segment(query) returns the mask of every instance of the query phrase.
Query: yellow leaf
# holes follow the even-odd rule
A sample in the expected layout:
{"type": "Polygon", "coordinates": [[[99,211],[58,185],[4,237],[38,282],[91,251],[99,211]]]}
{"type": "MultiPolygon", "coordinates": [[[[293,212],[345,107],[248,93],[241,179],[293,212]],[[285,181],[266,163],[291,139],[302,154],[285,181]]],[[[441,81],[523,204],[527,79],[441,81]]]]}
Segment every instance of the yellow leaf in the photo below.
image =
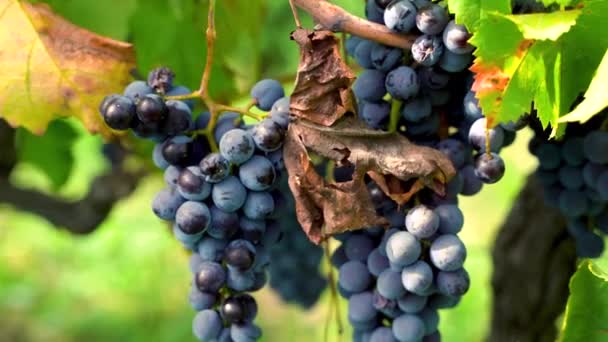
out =
{"type": "Polygon", "coordinates": [[[45,4],[34,5],[13,0],[0,0],[0,117],[5,119],[13,126],[22,126],[37,134],[43,134],[49,122],[58,117],[73,116],[79,118],[90,132],[108,136],[112,133],[103,122],[97,108],[101,100],[106,95],[118,92],[131,80],[130,71],[135,68],[135,55],[131,44],[110,39],[80,28],[57,15],[45,4]]]}

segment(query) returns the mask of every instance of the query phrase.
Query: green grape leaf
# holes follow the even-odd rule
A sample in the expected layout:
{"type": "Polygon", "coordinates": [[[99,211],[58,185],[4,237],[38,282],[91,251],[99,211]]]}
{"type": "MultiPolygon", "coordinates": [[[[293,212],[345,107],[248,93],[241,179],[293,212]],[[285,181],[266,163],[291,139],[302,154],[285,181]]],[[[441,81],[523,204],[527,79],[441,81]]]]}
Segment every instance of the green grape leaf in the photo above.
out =
{"type": "Polygon", "coordinates": [[[542,4],[548,7],[554,4],[557,4],[561,6],[569,6],[575,3],[576,2],[578,2],[578,0],[541,0],[542,4]]]}
{"type": "Polygon", "coordinates": [[[602,27],[603,15],[608,9],[608,2],[600,0],[589,0],[581,9],[558,12],[564,15],[560,17],[553,14],[538,14],[532,15],[536,20],[530,20],[528,15],[513,15],[489,14],[481,19],[479,29],[471,41],[477,48],[474,53],[476,57],[471,70],[475,72],[475,81],[472,87],[480,101],[480,107],[493,123],[515,120],[522,114],[529,111],[533,102],[543,126],[552,125],[554,136],[558,131],[558,119],[570,111],[570,107],[578,95],[586,90],[603,55],[608,44],[608,37],[596,34],[602,27]],[[541,16],[547,16],[544,20],[541,16]]]}
{"type": "Polygon", "coordinates": [[[559,123],[566,122],[585,122],[592,118],[596,114],[608,106],[608,96],[606,96],[606,81],[608,78],[608,50],[607,50],[598,69],[587,90],[584,96],[584,100],[572,111],[559,119],[559,123]]]}
{"type": "Polygon", "coordinates": [[[16,144],[19,161],[33,166],[46,174],[54,190],[56,190],[66,183],[71,173],[74,162],[74,157],[72,153],[72,147],[78,135],[73,126],[61,120],[55,120],[49,125],[45,134],[41,136],[35,135],[24,129],[17,129],[16,144]]]}
{"type": "Polygon", "coordinates": [[[547,39],[552,40],[556,40],[563,34],[569,31],[571,27],[575,24],[578,17],[582,12],[582,10],[571,10],[567,11],[561,11],[549,13],[543,13],[519,15],[505,15],[504,17],[515,23],[523,35],[525,39],[531,39],[542,40],[547,39]]]}
{"type": "Polygon", "coordinates": [[[511,13],[511,0],[448,0],[448,7],[450,12],[454,13],[458,24],[463,24],[470,32],[477,32],[479,22],[485,15],[485,13],[493,12],[506,13],[504,14],[511,13]]]}
{"type": "Polygon", "coordinates": [[[608,274],[596,264],[587,260],[581,263],[570,281],[570,295],[567,304],[562,327],[562,341],[606,341],[608,338],[608,326],[606,323],[606,317],[608,317],[608,274]]]}
{"type": "Polygon", "coordinates": [[[50,121],[58,117],[73,116],[79,118],[90,132],[111,135],[111,131],[106,127],[97,110],[99,103],[104,95],[119,91],[130,79],[129,73],[134,67],[134,55],[131,45],[104,37],[75,26],[54,13],[45,5],[34,5],[13,0],[0,0],[0,45],[2,49],[0,56],[0,116],[13,126],[22,126],[37,134],[42,134],[50,121]]]}

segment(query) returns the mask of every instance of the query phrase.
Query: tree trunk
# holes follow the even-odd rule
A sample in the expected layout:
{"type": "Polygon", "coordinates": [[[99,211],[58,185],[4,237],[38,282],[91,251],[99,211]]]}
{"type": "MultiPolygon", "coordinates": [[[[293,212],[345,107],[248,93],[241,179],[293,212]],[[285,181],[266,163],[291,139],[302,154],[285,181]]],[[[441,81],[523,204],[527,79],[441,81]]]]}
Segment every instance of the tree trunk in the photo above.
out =
{"type": "Polygon", "coordinates": [[[535,175],[531,175],[515,202],[513,207],[497,236],[493,252],[494,271],[492,279],[493,291],[493,307],[491,329],[488,340],[494,342],[537,342],[554,341],[557,335],[556,318],[563,312],[569,293],[568,287],[569,279],[575,270],[576,258],[574,244],[566,229],[566,221],[557,209],[545,206],[543,198],[543,190],[535,175]]]}

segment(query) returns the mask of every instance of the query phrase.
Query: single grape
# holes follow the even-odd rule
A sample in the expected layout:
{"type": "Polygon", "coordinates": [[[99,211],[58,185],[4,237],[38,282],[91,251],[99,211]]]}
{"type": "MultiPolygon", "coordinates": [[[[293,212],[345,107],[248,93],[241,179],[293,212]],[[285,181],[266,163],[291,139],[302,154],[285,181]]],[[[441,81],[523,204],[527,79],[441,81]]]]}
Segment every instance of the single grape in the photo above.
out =
{"type": "Polygon", "coordinates": [[[405,294],[406,290],[403,285],[401,281],[401,274],[397,272],[390,269],[385,269],[379,276],[377,280],[376,288],[380,295],[388,299],[396,300],[405,294]]]}
{"type": "Polygon", "coordinates": [[[457,205],[440,205],[433,210],[439,218],[440,223],[438,229],[440,233],[447,234],[456,234],[461,231],[464,223],[464,217],[462,212],[457,205]]]}
{"type": "Polygon", "coordinates": [[[469,91],[465,96],[463,105],[464,107],[465,119],[470,122],[475,122],[483,117],[482,111],[479,106],[478,99],[473,91],[469,91]]]}
{"type": "Polygon", "coordinates": [[[204,203],[192,201],[187,201],[179,207],[176,213],[176,225],[181,231],[189,235],[195,235],[201,233],[208,228],[211,218],[211,214],[208,208],[204,203]]]}
{"type": "Polygon", "coordinates": [[[153,94],[149,94],[144,96],[138,100],[136,106],[136,111],[137,117],[143,124],[150,123],[161,123],[167,117],[168,111],[167,107],[165,103],[161,97],[157,95],[153,94]]]}
{"type": "Polygon", "coordinates": [[[264,219],[270,216],[273,212],[275,208],[274,205],[274,200],[272,196],[269,192],[264,192],[250,191],[247,195],[245,201],[243,205],[243,212],[245,216],[251,219],[257,220],[258,219],[264,219]]]}
{"type": "Polygon", "coordinates": [[[546,170],[553,170],[559,167],[561,161],[560,160],[561,153],[560,149],[557,145],[550,143],[543,143],[535,149],[534,153],[538,159],[541,169],[546,170]]]}
{"type": "Polygon", "coordinates": [[[365,103],[360,113],[360,116],[366,124],[372,128],[377,129],[386,129],[390,117],[391,105],[388,101],[381,101],[377,103],[371,102],[365,103]]]}
{"type": "Polygon", "coordinates": [[[282,97],[273,104],[270,114],[270,119],[272,120],[285,130],[287,130],[289,122],[290,102],[290,97],[282,97]]]}
{"type": "Polygon", "coordinates": [[[412,68],[405,66],[401,66],[388,73],[385,83],[387,91],[395,98],[403,100],[406,100],[417,95],[420,85],[416,72],[412,68]]]}
{"type": "Polygon", "coordinates": [[[391,328],[382,326],[377,328],[372,332],[372,333],[369,339],[369,342],[396,342],[398,341],[394,336],[391,328]]]}
{"type": "Polygon", "coordinates": [[[386,75],[383,72],[371,69],[369,69],[362,72],[356,80],[353,86],[353,90],[358,99],[375,102],[382,100],[382,99],[386,93],[385,82],[386,75]]]}
{"type": "Polygon", "coordinates": [[[373,22],[380,24],[384,24],[383,12],[383,8],[379,7],[376,2],[375,0],[367,0],[365,8],[365,15],[367,19],[373,22]]]}
{"type": "Polygon", "coordinates": [[[587,162],[583,168],[583,178],[585,185],[594,189],[597,185],[597,181],[599,177],[604,171],[608,170],[604,165],[598,164],[591,162],[587,162]]]}
{"type": "Polygon", "coordinates": [[[194,319],[192,328],[194,336],[201,341],[207,341],[212,340],[218,337],[223,327],[223,324],[219,314],[214,310],[205,310],[198,312],[194,319]]]}
{"type": "Polygon", "coordinates": [[[241,208],[245,202],[247,195],[247,191],[238,178],[230,176],[218,183],[214,184],[212,191],[212,196],[213,202],[218,208],[227,212],[233,212],[241,208]]]}
{"type": "Polygon", "coordinates": [[[409,32],[415,26],[417,11],[415,6],[408,0],[401,0],[399,1],[394,1],[389,4],[384,12],[384,21],[386,26],[393,31],[405,33],[409,32]]]}
{"type": "Polygon", "coordinates": [[[179,207],[186,201],[182,198],[176,190],[170,189],[163,189],[156,195],[152,203],[152,208],[154,213],[160,218],[164,220],[170,221],[174,220],[179,207]]]}
{"type": "Polygon", "coordinates": [[[421,239],[433,236],[439,227],[440,220],[436,213],[428,207],[424,205],[418,205],[410,210],[407,215],[405,221],[405,225],[408,231],[416,237],[421,239]]]}
{"type": "Polygon", "coordinates": [[[227,265],[231,266],[241,271],[245,271],[250,269],[254,262],[256,254],[256,250],[253,244],[246,240],[238,239],[240,240],[235,240],[229,243],[226,248],[224,254],[224,259],[227,265]]]}
{"type": "Polygon", "coordinates": [[[368,291],[366,292],[358,293],[353,295],[349,298],[348,305],[348,313],[349,321],[357,322],[359,323],[364,322],[368,322],[376,318],[377,312],[373,305],[373,294],[368,291]]]}
{"type": "Polygon", "coordinates": [[[276,178],[276,173],[273,165],[270,160],[264,157],[255,155],[249,160],[240,166],[239,171],[239,178],[242,183],[247,189],[255,191],[261,191],[269,189],[273,184],[276,178]]]}
{"type": "Polygon", "coordinates": [[[497,154],[493,152],[489,154],[482,152],[476,157],[475,162],[475,175],[483,182],[488,184],[492,184],[498,182],[503,176],[505,171],[505,167],[504,162],[501,157],[497,154]]]}
{"type": "Polygon", "coordinates": [[[256,100],[256,106],[262,110],[267,111],[271,110],[273,104],[285,95],[282,85],[278,81],[270,79],[265,79],[256,83],[251,90],[250,94],[252,98],[256,100]]]}
{"type": "Polygon", "coordinates": [[[200,168],[195,166],[191,166],[184,169],[182,169],[177,180],[177,188],[181,196],[192,201],[201,201],[207,198],[211,192],[211,185],[205,181],[204,177],[200,171],[200,168]]]}
{"type": "Polygon", "coordinates": [[[444,50],[442,55],[438,64],[440,68],[446,71],[451,73],[455,73],[463,71],[469,66],[473,58],[471,54],[456,54],[449,50],[444,50]]]}
{"type": "Polygon", "coordinates": [[[419,295],[423,295],[425,290],[427,290],[431,285],[433,281],[433,273],[431,268],[426,262],[419,260],[412,264],[403,268],[401,275],[401,279],[403,287],[408,291],[419,295]]]}
{"type": "Polygon", "coordinates": [[[480,178],[476,175],[476,171],[474,165],[467,165],[460,170],[463,176],[463,186],[461,194],[467,196],[471,196],[476,194],[483,188],[483,183],[480,178]]]}
{"type": "Polygon", "coordinates": [[[599,130],[595,130],[590,133],[584,138],[583,147],[585,156],[591,161],[595,163],[604,164],[608,164],[608,153],[605,152],[608,150],[608,132],[603,131],[599,130]]]}
{"type": "Polygon", "coordinates": [[[278,149],[282,146],[283,140],[285,133],[284,129],[278,124],[273,121],[269,118],[266,118],[254,126],[251,132],[252,137],[256,147],[262,151],[266,152],[270,152],[274,151],[278,149]]]}
{"type": "Polygon", "coordinates": [[[234,324],[230,326],[230,335],[231,339],[235,342],[245,342],[256,341],[261,337],[262,333],[261,329],[257,326],[252,323],[246,323],[244,324],[234,324]]]}
{"type": "Polygon", "coordinates": [[[376,43],[368,40],[364,40],[359,43],[355,50],[354,56],[353,56],[357,63],[362,67],[366,69],[372,69],[373,67],[371,56],[372,51],[377,45],[376,43]]]}
{"type": "Polygon", "coordinates": [[[409,122],[419,122],[427,118],[431,115],[432,111],[432,106],[428,97],[424,96],[420,96],[407,101],[404,103],[401,109],[401,114],[403,118],[409,122]]]}
{"type": "Polygon", "coordinates": [[[239,217],[237,213],[233,212],[227,212],[215,206],[210,206],[211,218],[211,223],[207,231],[210,236],[219,239],[227,239],[231,237],[238,231],[239,225],[239,217]]]}
{"type": "Polygon", "coordinates": [[[162,131],[169,135],[176,135],[184,133],[191,130],[194,126],[192,118],[192,113],[190,109],[186,103],[182,101],[169,100],[165,103],[168,110],[167,117],[162,126],[162,131]]]}
{"type": "Polygon", "coordinates": [[[199,311],[210,309],[214,307],[217,301],[217,295],[212,293],[204,292],[201,291],[194,286],[192,286],[189,295],[189,301],[191,305],[194,310],[199,311]]]}
{"type": "Polygon", "coordinates": [[[435,90],[439,90],[444,88],[448,85],[450,78],[449,74],[442,70],[436,67],[422,67],[417,69],[418,78],[419,78],[421,86],[425,88],[435,90]]]}
{"type": "Polygon", "coordinates": [[[339,269],[339,275],[338,284],[344,289],[352,293],[356,293],[361,292],[368,288],[372,282],[372,278],[370,274],[367,269],[366,265],[361,262],[357,261],[348,261],[342,265],[339,269]]]}
{"type": "Polygon", "coordinates": [[[559,169],[558,177],[560,182],[566,189],[575,190],[580,189],[584,184],[583,176],[582,172],[582,168],[569,165],[562,165],[559,169]]]}
{"type": "Polygon", "coordinates": [[[434,266],[443,271],[454,271],[462,267],[466,258],[466,248],[464,244],[456,235],[450,234],[446,234],[440,236],[432,242],[429,253],[430,254],[430,258],[434,266]]]}
{"type": "Polygon", "coordinates": [[[100,107],[101,114],[106,124],[113,129],[120,130],[125,130],[130,127],[135,117],[135,105],[130,98],[123,96],[115,96],[111,95],[104,98],[100,107]]]}
{"type": "Polygon", "coordinates": [[[436,148],[447,156],[456,168],[460,168],[464,166],[466,159],[467,153],[470,153],[466,148],[464,144],[460,141],[455,139],[446,139],[442,140],[438,143],[436,148]]]}
{"type": "Polygon", "coordinates": [[[449,17],[447,11],[442,7],[438,5],[434,4],[429,5],[419,9],[416,16],[416,25],[419,30],[424,33],[430,35],[437,35],[441,33],[449,22],[449,17]]]}
{"type": "Polygon", "coordinates": [[[443,42],[447,49],[451,52],[455,54],[467,54],[473,51],[474,48],[468,41],[471,35],[463,25],[456,24],[454,20],[453,20],[448,23],[443,32],[443,42]]]}
{"type": "MultiPolygon", "coordinates": [[[[373,276],[378,277],[382,271],[389,268],[389,261],[387,257],[381,254],[379,248],[375,248],[368,256],[367,261],[367,266],[369,271],[373,276]]],[[[333,265],[338,267],[348,260],[345,253],[343,248],[342,250],[343,257],[344,258],[334,262],[340,262],[340,265],[333,265]]],[[[334,263],[333,255],[332,257],[332,264],[334,263]]],[[[340,255],[338,257],[342,258],[340,255]]]]}
{"type": "Polygon", "coordinates": [[[230,167],[229,162],[225,159],[218,153],[211,153],[204,157],[201,161],[199,165],[201,170],[201,174],[205,177],[205,181],[211,183],[217,183],[223,180],[228,176],[230,171],[230,167]]]}
{"type": "Polygon", "coordinates": [[[242,121],[239,113],[231,112],[223,112],[219,117],[214,128],[213,127],[214,137],[216,142],[220,142],[222,137],[229,131],[240,127],[242,121]]]}
{"type": "Polygon", "coordinates": [[[398,299],[398,306],[404,313],[408,313],[412,314],[420,312],[426,306],[428,297],[426,296],[420,296],[412,293],[408,293],[398,299]]]}
{"type": "Polygon", "coordinates": [[[221,289],[225,285],[226,279],[226,273],[224,269],[220,264],[213,262],[203,262],[200,266],[198,271],[195,276],[195,283],[198,289],[203,292],[208,292],[215,293],[221,289]]]}
{"type": "Polygon", "coordinates": [[[255,273],[251,270],[241,271],[235,268],[229,267],[228,270],[226,283],[228,288],[232,289],[232,290],[241,292],[244,291],[251,291],[255,285],[255,273]]]}
{"type": "Polygon", "coordinates": [[[229,162],[239,165],[250,159],[254,153],[255,145],[252,137],[250,133],[241,129],[233,129],[224,134],[220,141],[219,146],[221,155],[229,162]]]}
{"type": "Polygon", "coordinates": [[[394,336],[398,341],[403,342],[412,342],[421,340],[424,336],[425,328],[424,321],[416,315],[408,314],[404,314],[394,319],[392,326],[392,331],[394,336]]]}
{"type": "Polygon", "coordinates": [[[487,122],[486,118],[482,118],[475,121],[472,125],[469,131],[468,136],[470,144],[477,150],[482,151],[486,151],[486,129],[488,130],[490,142],[490,152],[498,152],[502,146],[504,141],[504,130],[499,126],[492,128],[487,127],[487,122]]]}
{"type": "Polygon", "coordinates": [[[394,48],[379,44],[375,44],[372,48],[370,56],[372,65],[374,69],[384,72],[388,72],[398,66],[401,62],[403,58],[403,50],[398,48],[394,48]]]}
{"type": "Polygon", "coordinates": [[[391,235],[386,244],[386,253],[388,258],[391,263],[400,266],[406,266],[415,262],[419,257],[421,253],[421,247],[415,236],[408,232],[402,231],[398,231],[391,235]]]}
{"type": "Polygon", "coordinates": [[[436,332],[439,324],[439,316],[437,311],[429,308],[425,308],[419,315],[422,319],[425,324],[425,336],[431,335],[432,334],[436,332]]]}
{"type": "MultiPolygon", "coordinates": [[[[180,85],[176,86],[174,86],[171,90],[165,93],[166,96],[178,96],[189,95],[193,92],[190,89],[184,86],[180,85]]],[[[184,102],[189,106],[191,110],[194,109],[194,105],[195,105],[194,99],[190,99],[182,101],[184,102]]]]}
{"type": "Polygon", "coordinates": [[[154,90],[148,86],[146,82],[142,81],[132,81],[124,90],[123,95],[130,98],[131,100],[135,101],[136,99],[144,97],[146,95],[154,93],[154,90]]]}
{"type": "Polygon", "coordinates": [[[160,144],[156,144],[153,150],[153,154],[152,157],[154,163],[158,168],[162,170],[166,170],[170,165],[164,158],[162,154],[163,144],[159,143],[160,144]]]}
{"type": "Polygon", "coordinates": [[[170,166],[166,168],[163,177],[166,184],[172,189],[176,189],[177,192],[177,181],[182,170],[183,169],[178,167],[171,165],[170,166]]]}
{"type": "Polygon", "coordinates": [[[215,238],[208,236],[204,236],[198,243],[197,248],[198,254],[203,261],[208,261],[219,262],[223,259],[224,251],[229,241],[215,238]]]}
{"type": "Polygon", "coordinates": [[[162,155],[165,159],[168,162],[172,165],[179,166],[188,166],[192,154],[194,149],[193,141],[190,137],[184,136],[177,136],[170,139],[165,142],[162,151],[162,155]]]}
{"type": "Polygon", "coordinates": [[[422,35],[416,39],[412,45],[411,50],[412,55],[413,59],[419,63],[424,66],[431,66],[437,63],[440,59],[444,51],[444,47],[441,39],[435,36],[427,35],[422,35]]]}

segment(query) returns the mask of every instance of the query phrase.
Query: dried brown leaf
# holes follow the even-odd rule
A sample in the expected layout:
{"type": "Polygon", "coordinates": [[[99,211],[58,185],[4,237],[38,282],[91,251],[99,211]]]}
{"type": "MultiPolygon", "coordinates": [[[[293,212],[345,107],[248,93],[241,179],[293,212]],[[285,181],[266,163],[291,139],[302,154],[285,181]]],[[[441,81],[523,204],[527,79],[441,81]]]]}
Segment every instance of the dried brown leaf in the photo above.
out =
{"type": "Polygon", "coordinates": [[[338,233],[387,223],[382,217],[377,216],[363,178],[367,173],[376,181],[384,192],[400,204],[407,202],[415,193],[425,187],[430,188],[439,193],[443,193],[445,183],[454,176],[456,171],[449,159],[438,150],[413,144],[401,135],[368,129],[363,123],[350,116],[341,118],[333,127],[320,126],[302,119],[297,119],[290,124],[284,151],[285,164],[289,173],[289,184],[296,201],[296,212],[300,223],[311,240],[317,244],[330,236],[338,233]],[[344,165],[355,165],[352,181],[341,183],[329,183],[316,173],[309,157],[308,150],[344,165]]]}
{"type": "Polygon", "coordinates": [[[351,86],[355,79],[355,75],[341,59],[339,46],[337,38],[329,31],[312,31],[304,29],[297,29],[290,37],[300,45],[300,59],[295,88],[291,96],[291,102],[290,106],[291,114],[328,127],[348,112],[355,113],[355,101],[351,90],[351,86]]]}

